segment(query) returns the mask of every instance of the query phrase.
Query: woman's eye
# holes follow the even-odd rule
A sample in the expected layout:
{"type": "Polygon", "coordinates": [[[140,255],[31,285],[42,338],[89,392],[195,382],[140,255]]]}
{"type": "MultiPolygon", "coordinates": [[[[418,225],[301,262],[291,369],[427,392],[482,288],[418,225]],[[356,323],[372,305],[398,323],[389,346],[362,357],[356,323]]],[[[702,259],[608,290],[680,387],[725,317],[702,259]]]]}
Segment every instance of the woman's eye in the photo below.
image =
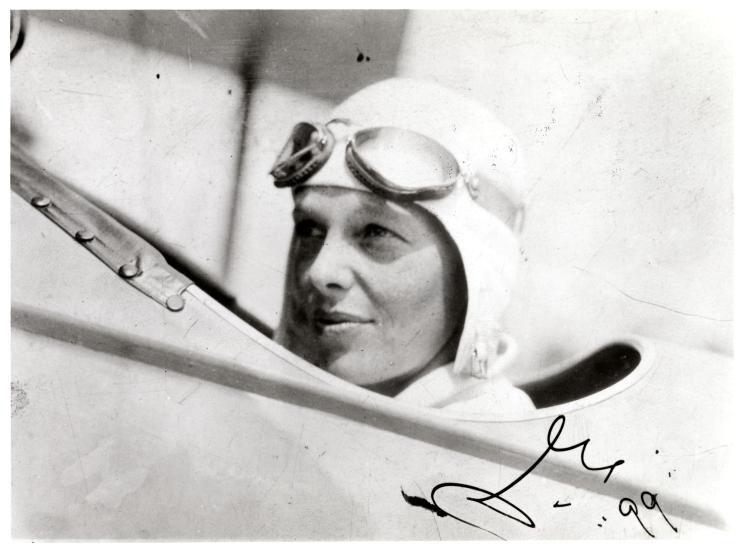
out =
{"type": "Polygon", "coordinates": [[[368,239],[375,239],[391,237],[397,236],[393,232],[379,225],[375,224],[369,224],[364,227],[362,234],[363,238],[368,239]]]}
{"type": "Polygon", "coordinates": [[[296,222],[294,232],[297,237],[304,238],[320,239],[324,238],[324,229],[318,224],[312,220],[304,219],[296,222]]]}
{"type": "Polygon", "coordinates": [[[377,259],[391,260],[401,254],[407,241],[396,232],[376,224],[367,224],[363,228],[360,234],[360,245],[370,254],[377,259]]]}

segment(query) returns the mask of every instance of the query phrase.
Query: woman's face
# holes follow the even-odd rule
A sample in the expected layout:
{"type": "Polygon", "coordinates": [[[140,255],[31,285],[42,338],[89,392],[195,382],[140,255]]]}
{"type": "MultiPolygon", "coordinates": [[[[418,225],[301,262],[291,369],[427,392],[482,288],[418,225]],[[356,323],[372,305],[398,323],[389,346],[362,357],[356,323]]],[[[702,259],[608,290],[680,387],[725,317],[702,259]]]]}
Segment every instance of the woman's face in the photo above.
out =
{"type": "Polygon", "coordinates": [[[416,205],[403,206],[366,192],[327,186],[309,186],[296,191],[294,213],[295,229],[291,252],[288,297],[291,301],[291,328],[294,351],[309,361],[346,380],[362,386],[385,388],[404,382],[434,359],[440,364],[453,360],[453,351],[466,302],[466,288],[459,255],[445,230],[433,216],[416,205]],[[447,350],[451,356],[442,357],[441,350],[447,350]]]}

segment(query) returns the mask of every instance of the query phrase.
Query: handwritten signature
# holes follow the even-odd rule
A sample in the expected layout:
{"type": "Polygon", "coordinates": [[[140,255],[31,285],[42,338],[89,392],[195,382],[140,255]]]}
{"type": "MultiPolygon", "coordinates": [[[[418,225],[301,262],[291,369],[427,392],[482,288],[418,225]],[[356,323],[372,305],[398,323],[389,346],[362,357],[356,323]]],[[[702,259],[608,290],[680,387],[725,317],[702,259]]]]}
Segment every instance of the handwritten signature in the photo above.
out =
{"type": "MultiPolygon", "coordinates": [[[[448,516],[460,522],[485,531],[499,538],[504,538],[496,533],[477,524],[472,519],[465,519],[446,510],[436,499],[436,494],[445,489],[464,490],[472,494],[465,500],[479,504],[492,511],[529,528],[535,528],[536,524],[526,511],[510,500],[506,493],[524,480],[551,452],[562,453],[581,448],[580,458],[583,468],[590,471],[607,471],[602,483],[607,483],[616,468],[626,462],[621,459],[607,466],[590,466],[586,461],[586,451],[590,438],[572,445],[562,446],[557,445],[565,424],[565,416],[559,415],[554,419],[547,433],[547,447],[542,453],[529,467],[510,483],[496,492],[463,483],[451,482],[440,483],[431,490],[430,502],[423,498],[402,494],[405,501],[414,506],[420,506],[443,517],[448,516]]],[[[634,515],[647,534],[654,537],[639,518],[637,505],[630,498],[623,498],[619,504],[619,511],[623,516],[634,515]]],[[[641,502],[649,510],[657,508],[674,531],[678,532],[663,513],[657,500],[657,495],[646,491],[641,494],[641,502]]],[[[568,506],[557,501],[555,507],[568,506]]]]}
{"type": "MultiPolygon", "coordinates": [[[[634,515],[643,529],[650,537],[655,538],[655,535],[647,529],[640,518],[637,505],[632,499],[625,497],[620,500],[618,508],[621,515],[625,517],[629,516],[630,514],[634,515]]],[[[641,494],[641,502],[646,509],[651,510],[657,508],[661,515],[668,525],[672,528],[675,533],[679,530],[671,523],[662,510],[656,496],[658,495],[644,490],[641,494]]]]}

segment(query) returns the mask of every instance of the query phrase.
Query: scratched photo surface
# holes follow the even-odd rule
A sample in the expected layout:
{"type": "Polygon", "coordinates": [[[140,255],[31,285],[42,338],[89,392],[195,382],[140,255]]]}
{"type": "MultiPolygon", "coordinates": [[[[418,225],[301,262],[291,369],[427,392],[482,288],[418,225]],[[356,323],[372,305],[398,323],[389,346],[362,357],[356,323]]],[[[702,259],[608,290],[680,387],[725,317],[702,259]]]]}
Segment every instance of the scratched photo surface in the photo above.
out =
{"type": "Polygon", "coordinates": [[[733,52],[723,19],[698,13],[663,11],[28,11],[11,16],[11,531],[16,540],[326,540],[672,539],[721,534],[730,530],[730,447],[735,443],[733,425],[733,52]],[[520,415],[454,412],[415,406],[346,382],[300,359],[271,340],[281,315],[294,206],[290,192],[276,189],[269,172],[294,123],[326,120],[334,106],[361,89],[392,76],[430,80],[481,103],[511,129],[523,154],[525,221],[519,244],[519,273],[500,325],[518,342],[519,353],[504,375],[533,401],[536,410],[520,415]]]}

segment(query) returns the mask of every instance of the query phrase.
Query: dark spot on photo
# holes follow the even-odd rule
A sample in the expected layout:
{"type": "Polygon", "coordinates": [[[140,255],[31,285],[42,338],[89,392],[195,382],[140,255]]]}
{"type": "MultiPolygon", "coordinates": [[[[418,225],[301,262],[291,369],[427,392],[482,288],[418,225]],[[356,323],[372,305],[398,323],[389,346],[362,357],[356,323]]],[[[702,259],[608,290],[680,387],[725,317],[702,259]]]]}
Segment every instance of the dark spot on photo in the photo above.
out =
{"type": "Polygon", "coordinates": [[[26,391],[19,382],[11,382],[11,416],[14,416],[29,404],[29,400],[26,391]]]}
{"type": "Polygon", "coordinates": [[[404,500],[412,506],[419,507],[423,508],[431,512],[436,513],[440,517],[445,517],[449,514],[439,508],[434,504],[421,497],[407,495],[401,488],[401,492],[404,500]]]}

